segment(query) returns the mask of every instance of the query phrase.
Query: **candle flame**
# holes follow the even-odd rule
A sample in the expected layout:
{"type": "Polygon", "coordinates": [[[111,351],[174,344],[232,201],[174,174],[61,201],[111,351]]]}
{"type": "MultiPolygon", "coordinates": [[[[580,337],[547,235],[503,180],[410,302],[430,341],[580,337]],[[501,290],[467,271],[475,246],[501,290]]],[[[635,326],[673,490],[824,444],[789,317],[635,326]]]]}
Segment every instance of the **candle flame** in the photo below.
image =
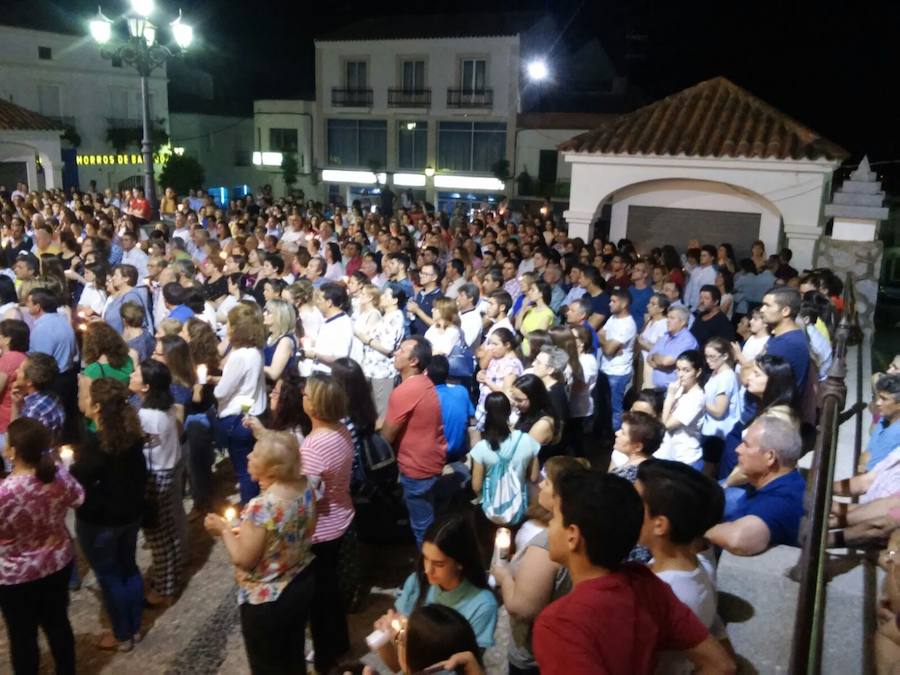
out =
{"type": "Polygon", "coordinates": [[[398,632],[402,630],[403,626],[402,622],[400,620],[396,619],[391,622],[391,624],[392,628],[396,631],[398,632]]]}
{"type": "Polygon", "coordinates": [[[234,520],[237,514],[235,507],[229,507],[225,509],[224,518],[229,522],[234,520]]]}

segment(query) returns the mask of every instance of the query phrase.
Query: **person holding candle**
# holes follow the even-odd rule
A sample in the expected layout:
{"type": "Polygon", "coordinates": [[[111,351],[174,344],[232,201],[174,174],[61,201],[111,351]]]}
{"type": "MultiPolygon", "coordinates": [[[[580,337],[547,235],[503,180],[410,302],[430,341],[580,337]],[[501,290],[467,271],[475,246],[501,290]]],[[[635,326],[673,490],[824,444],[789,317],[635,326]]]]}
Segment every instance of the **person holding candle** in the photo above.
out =
{"type": "Polygon", "coordinates": [[[38,627],[42,628],[50,647],[57,674],[75,674],[75,650],[74,637],[67,613],[69,597],[68,584],[72,569],[74,550],[64,521],[69,508],[78,507],[84,502],[84,489],[64,468],[55,466],[50,452],[51,436],[38,420],[24,418],[13,421],[8,428],[9,443],[4,453],[13,466],[12,474],[0,483],[0,540],[4,544],[0,556],[0,605],[6,626],[13,670],[17,673],[38,673],[41,653],[38,644],[38,627]]]}
{"type": "Polygon", "coordinates": [[[241,303],[229,312],[228,337],[231,347],[220,379],[214,390],[218,403],[218,416],[215,427],[219,445],[227,449],[240,484],[241,503],[245,504],[258,493],[258,487],[250,476],[247,469],[247,458],[252,446],[252,432],[241,424],[245,415],[260,415],[266,410],[266,391],[262,349],[265,340],[262,323],[258,321],[257,311],[241,303]]]}
{"type": "Polygon", "coordinates": [[[139,416],[145,439],[144,452],[148,466],[147,497],[157,504],[157,521],[153,526],[143,525],[144,536],[152,552],[152,571],[145,589],[145,600],[149,606],[170,606],[174,602],[183,565],[183,545],[186,538],[186,520],[181,495],[183,476],[180,439],[181,427],[170,390],[172,378],[167,366],[155,360],[147,360],[131,374],[129,389],[140,399],[139,416]]]}
{"type": "Polygon", "coordinates": [[[114,378],[102,378],[92,381],[82,378],[83,386],[79,404],[83,413],[95,423],[96,432],[88,432],[85,442],[79,449],[70,471],[85,489],[85,501],[76,512],[76,533],[80,547],[96,576],[102,591],[104,604],[112,625],[112,632],[103,635],[98,643],[100,649],[131,651],[135,638],[140,638],[141,618],[144,599],[142,578],[135,559],[137,537],[144,510],[144,497],[147,478],[147,464],[143,453],[144,436],[138,414],[128,402],[128,387],[114,378]]]}
{"type": "MultiPolygon", "coordinates": [[[[419,606],[435,604],[453,608],[468,621],[474,632],[479,650],[483,650],[495,644],[493,636],[497,618],[497,601],[489,589],[474,533],[462,515],[453,514],[437,518],[426,531],[416,571],[407,578],[393,608],[375,622],[375,628],[394,634],[391,623],[398,619],[402,624],[419,606]]],[[[386,665],[394,671],[399,669],[396,645],[389,642],[377,651],[386,665]]]]}
{"type": "Polygon", "coordinates": [[[542,525],[523,546],[519,547],[511,561],[507,563],[502,558],[493,560],[491,573],[496,581],[501,599],[509,614],[512,639],[508,651],[509,671],[511,675],[521,674],[538,675],[539,671],[531,647],[531,635],[533,622],[544,607],[571,590],[571,579],[566,568],[551,560],[548,551],[547,525],[551,516],[555,481],[567,472],[587,469],[587,460],[561,456],[549,458],[544,466],[537,504],[529,510],[542,525]]]}
{"type": "Polygon", "coordinates": [[[222,539],[235,570],[242,631],[251,672],[256,674],[294,672],[305,669],[305,629],[313,598],[314,580],[312,538],[316,525],[316,504],[312,488],[302,474],[301,457],[296,440],[291,433],[269,431],[262,434],[247,458],[249,476],[260,485],[261,493],[249,500],[242,511],[239,527],[232,529],[231,523],[220,515],[208,513],[204,524],[209,533],[222,539]]]}
{"type": "Polygon", "coordinates": [[[348,398],[339,378],[314,374],[307,379],[303,397],[303,409],[313,424],[300,449],[305,473],[316,490],[318,519],[313,537],[314,568],[316,579],[311,625],[315,654],[315,665],[318,672],[329,672],[341,654],[348,650],[350,646],[345,603],[341,591],[341,567],[346,565],[345,556],[355,551],[356,535],[353,523],[355,512],[350,493],[354,448],[350,433],[342,421],[347,416],[348,398]]]}

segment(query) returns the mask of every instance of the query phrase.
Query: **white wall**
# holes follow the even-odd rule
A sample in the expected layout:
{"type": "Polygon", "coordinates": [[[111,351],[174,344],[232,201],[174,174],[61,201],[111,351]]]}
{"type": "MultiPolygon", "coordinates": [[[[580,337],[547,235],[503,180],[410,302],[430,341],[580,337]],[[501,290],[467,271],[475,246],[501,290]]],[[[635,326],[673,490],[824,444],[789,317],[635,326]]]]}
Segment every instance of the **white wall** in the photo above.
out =
{"type": "MultiPolygon", "coordinates": [[[[580,153],[566,153],[565,160],[572,164],[572,182],[569,209],[564,215],[574,236],[589,237],[589,229],[605,201],[619,191],[630,186],[655,181],[689,180],[725,184],[740,192],[745,192],[780,214],[784,231],[788,239],[787,245],[794,251],[795,267],[811,267],[817,242],[822,233],[824,198],[828,194],[832,173],[841,162],[827,160],[803,161],[669,157],[653,157],[580,153]]],[[[765,235],[772,237],[770,223],[765,235]]],[[[683,208],[695,208],[684,203],[683,208]]]]}
{"type": "MultiPolygon", "coordinates": [[[[628,206],[647,206],[761,214],[759,231],[753,235],[765,243],[767,251],[778,251],[781,228],[781,214],[764,200],[755,195],[724,184],[681,180],[663,180],[629,186],[614,194],[612,208],[610,228],[610,240],[615,241],[627,237],[628,206]]],[[[686,247],[687,242],[673,242],[678,249],[686,247]]],[[[702,240],[702,232],[696,235],[702,240]]]]}
{"type": "MultiPolygon", "coordinates": [[[[125,65],[118,69],[101,57],[99,48],[90,37],[85,22],[85,36],[79,37],[0,25],[0,96],[33,111],[40,112],[38,89],[40,84],[60,86],[60,116],[74,118],[75,127],[81,138],[78,154],[107,154],[114,151],[106,141],[107,118],[121,116],[113,111],[113,90],[125,91],[127,98],[127,118],[141,120],[139,78],[135,70],[125,65]],[[52,60],[39,60],[38,46],[52,48],[52,60]]],[[[98,181],[98,188],[113,186],[126,177],[141,173],[141,166],[79,166],[79,180],[84,188],[92,178],[98,181]]],[[[153,72],[149,82],[151,97],[151,119],[168,119],[167,79],[165,65],[153,72]]],[[[129,152],[140,152],[137,147],[129,148],[129,152]]]]}
{"type": "Polygon", "coordinates": [[[184,147],[185,153],[197,159],[204,168],[206,179],[205,187],[224,186],[230,188],[246,184],[254,189],[264,181],[264,175],[251,164],[244,166],[237,166],[238,153],[243,154],[249,163],[254,147],[254,121],[252,117],[237,117],[190,113],[171,113],[170,118],[172,147],[184,147]]]}
{"type": "Polygon", "coordinates": [[[60,153],[60,141],[57,131],[22,131],[0,130],[0,162],[22,162],[26,163],[27,179],[29,189],[52,188],[62,188],[62,163],[60,153]],[[44,172],[43,182],[39,181],[36,158],[39,158],[44,172]]]}
{"type": "MultiPolygon", "coordinates": [[[[321,196],[321,189],[313,185],[311,178],[312,172],[323,164],[321,155],[316,155],[318,143],[314,143],[314,134],[319,132],[319,125],[316,119],[316,102],[304,100],[285,100],[264,99],[254,101],[254,111],[252,148],[256,151],[276,151],[270,145],[270,129],[293,129],[297,131],[298,144],[297,157],[300,175],[294,189],[302,189],[307,196],[321,196]]],[[[286,189],[279,167],[259,167],[257,171],[261,181],[271,185],[275,194],[279,195],[284,193],[286,189]]]]}
{"type": "MultiPolygon", "coordinates": [[[[518,176],[525,168],[535,180],[538,176],[540,150],[554,150],[562,143],[586,131],[585,129],[522,129],[517,131],[516,158],[514,175],[518,176]]],[[[561,153],[558,153],[557,168],[557,181],[568,181],[571,177],[571,164],[565,161],[561,153]]]]}

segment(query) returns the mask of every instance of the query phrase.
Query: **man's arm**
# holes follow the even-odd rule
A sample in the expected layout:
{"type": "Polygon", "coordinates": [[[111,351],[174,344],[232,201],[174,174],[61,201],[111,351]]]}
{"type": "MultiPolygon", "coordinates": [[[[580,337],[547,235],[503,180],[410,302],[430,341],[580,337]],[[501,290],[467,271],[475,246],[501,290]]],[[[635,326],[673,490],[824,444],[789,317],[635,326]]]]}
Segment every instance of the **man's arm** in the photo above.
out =
{"type": "Polygon", "coordinates": [[[611,358],[617,354],[622,349],[623,345],[621,342],[613,339],[607,339],[605,335],[605,331],[601,331],[598,335],[600,345],[604,355],[611,358]]]}
{"type": "Polygon", "coordinates": [[[607,315],[602,314],[598,313],[592,313],[588,319],[589,323],[595,331],[599,331],[602,326],[607,319],[607,315]]]}
{"type": "Polygon", "coordinates": [[[753,515],[748,515],[731,522],[721,523],[707,531],[706,538],[713,544],[722,548],[735,555],[744,556],[758,555],[767,549],[770,541],[771,535],[768,527],[762,519],[753,515]]]}
{"type": "Polygon", "coordinates": [[[729,674],[737,672],[736,664],[722,645],[712,636],[708,637],[695,647],[683,652],[687,657],[697,668],[696,673],[713,674],[729,674]]]}

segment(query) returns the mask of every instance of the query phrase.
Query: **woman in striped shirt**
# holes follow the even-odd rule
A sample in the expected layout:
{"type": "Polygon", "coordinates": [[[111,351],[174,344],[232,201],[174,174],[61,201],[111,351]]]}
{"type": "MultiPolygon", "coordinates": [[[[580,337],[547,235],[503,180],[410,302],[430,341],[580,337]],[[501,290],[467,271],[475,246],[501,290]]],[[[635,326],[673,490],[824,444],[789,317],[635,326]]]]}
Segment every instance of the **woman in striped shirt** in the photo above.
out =
{"type": "Polygon", "coordinates": [[[350,433],[341,421],[347,414],[347,396],[341,384],[333,378],[314,373],[308,378],[303,396],[303,408],[313,424],[311,432],[305,439],[300,450],[305,473],[316,492],[318,518],[313,538],[314,567],[316,582],[311,618],[316,672],[328,672],[336,665],[338,657],[349,649],[349,638],[344,604],[339,583],[342,548],[351,548],[356,538],[352,526],[354,511],[350,490],[350,486],[354,449],[350,433]]]}

